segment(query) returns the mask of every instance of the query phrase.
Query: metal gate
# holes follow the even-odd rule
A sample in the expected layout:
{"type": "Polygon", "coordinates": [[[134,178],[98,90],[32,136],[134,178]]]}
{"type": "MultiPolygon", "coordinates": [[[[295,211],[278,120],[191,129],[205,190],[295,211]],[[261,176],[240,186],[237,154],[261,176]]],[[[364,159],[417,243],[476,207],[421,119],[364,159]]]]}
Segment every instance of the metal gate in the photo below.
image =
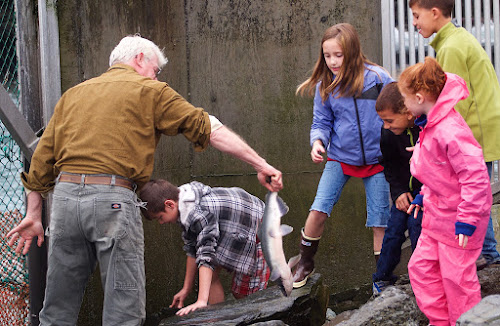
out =
{"type": "MultiPolygon", "coordinates": [[[[382,28],[383,54],[383,65],[394,77],[398,76],[405,68],[418,62],[423,62],[426,55],[435,57],[435,52],[429,44],[435,36],[425,39],[414,29],[412,13],[408,5],[409,0],[381,0],[382,28]]],[[[452,14],[457,23],[465,28],[477,38],[492,61],[500,81],[500,0],[455,0],[455,7],[452,14]]],[[[499,168],[498,161],[495,161],[492,179],[498,182],[499,178],[498,172],[499,168]]]]}
{"type": "MultiPolygon", "coordinates": [[[[7,244],[5,237],[12,227],[18,224],[24,215],[24,191],[18,174],[23,170],[23,159],[19,147],[3,123],[0,120],[0,244],[2,255],[0,287],[0,325],[27,325],[29,321],[29,296],[28,275],[25,256],[16,254],[7,244]]],[[[16,50],[17,45],[15,8],[13,0],[3,0],[0,5],[0,75],[2,86],[15,104],[19,104],[18,64],[16,50]]]]}

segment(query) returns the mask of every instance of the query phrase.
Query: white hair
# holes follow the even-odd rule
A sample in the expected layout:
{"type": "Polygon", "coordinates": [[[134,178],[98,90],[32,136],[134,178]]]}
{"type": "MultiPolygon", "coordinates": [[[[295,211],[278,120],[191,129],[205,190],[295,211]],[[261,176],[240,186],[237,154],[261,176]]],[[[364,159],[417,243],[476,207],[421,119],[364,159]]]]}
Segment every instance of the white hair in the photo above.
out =
{"type": "Polygon", "coordinates": [[[158,46],[151,41],[140,36],[137,34],[124,37],[119,43],[113,50],[110,55],[109,61],[109,65],[111,66],[118,63],[126,63],[133,59],[137,54],[143,53],[146,60],[150,61],[155,54],[158,60],[158,65],[160,69],[169,61],[158,47],[158,46]]]}

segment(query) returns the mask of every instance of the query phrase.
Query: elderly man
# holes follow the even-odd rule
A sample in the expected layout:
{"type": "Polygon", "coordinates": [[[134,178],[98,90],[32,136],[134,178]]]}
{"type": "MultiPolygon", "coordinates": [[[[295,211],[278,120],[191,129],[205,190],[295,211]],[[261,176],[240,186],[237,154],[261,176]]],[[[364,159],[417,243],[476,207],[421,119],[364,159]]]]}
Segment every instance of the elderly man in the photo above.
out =
{"type": "Polygon", "coordinates": [[[16,251],[26,253],[36,236],[39,247],[45,239],[41,221],[42,195],[53,190],[52,214],[48,232],[50,234],[47,279],[44,306],[40,314],[40,325],[75,325],[88,279],[99,263],[104,292],[103,325],[141,325],[145,319],[144,237],[139,209],[142,204],[134,192],[148,181],[152,173],[155,149],[161,134],[171,136],[181,133],[200,151],[210,145],[253,166],[258,173],[259,182],[273,192],[282,189],[282,173],[271,166],[238,136],[200,108],[195,108],[165,83],[157,80],[157,75],[167,61],[162,52],[153,42],[136,35],[123,38],[110,55],[110,68],[102,75],[84,82],[66,91],[57,104],[53,115],[35,151],[28,174],[22,174],[22,180],[28,193],[27,214],[23,221],[7,235],[11,247],[18,240],[16,251]]]}

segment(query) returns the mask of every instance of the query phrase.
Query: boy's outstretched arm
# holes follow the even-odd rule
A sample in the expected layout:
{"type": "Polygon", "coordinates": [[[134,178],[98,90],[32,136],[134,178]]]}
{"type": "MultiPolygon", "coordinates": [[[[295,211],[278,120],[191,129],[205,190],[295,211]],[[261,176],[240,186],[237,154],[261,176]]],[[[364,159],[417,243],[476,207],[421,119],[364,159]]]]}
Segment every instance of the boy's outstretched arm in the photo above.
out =
{"type": "Polygon", "coordinates": [[[208,305],[208,301],[209,297],[213,271],[209,267],[202,265],[199,269],[199,289],[198,298],[196,302],[178,311],[176,314],[180,316],[185,315],[200,308],[206,307],[208,305]]]}
{"type": "Polygon", "coordinates": [[[196,265],[196,261],[194,257],[187,256],[186,267],[186,271],[184,283],[183,287],[174,297],[170,308],[182,308],[184,305],[184,301],[191,291],[194,285],[195,278],[197,269],[196,265]]]}

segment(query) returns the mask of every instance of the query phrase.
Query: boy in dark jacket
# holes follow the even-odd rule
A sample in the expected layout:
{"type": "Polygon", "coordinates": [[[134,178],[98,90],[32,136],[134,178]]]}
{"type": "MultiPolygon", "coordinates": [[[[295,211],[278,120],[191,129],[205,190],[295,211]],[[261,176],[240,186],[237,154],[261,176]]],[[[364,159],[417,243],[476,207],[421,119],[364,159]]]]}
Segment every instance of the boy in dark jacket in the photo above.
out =
{"type": "Polygon", "coordinates": [[[377,269],[373,276],[373,292],[375,296],[389,285],[393,284],[398,278],[392,273],[400,261],[401,247],[406,238],[404,231],[408,230],[413,251],[415,249],[421,229],[422,210],[418,213],[417,218],[406,213],[415,196],[419,193],[422,184],[411,175],[409,165],[412,153],[406,149],[414,146],[419,136],[420,128],[414,124],[415,117],[405,107],[403,99],[397,87],[395,82],[386,86],[379,95],[376,104],[377,112],[384,123],[381,133],[380,145],[382,154],[380,161],[384,168],[385,179],[390,183],[390,191],[393,204],[390,212],[390,216],[384,238],[380,257],[377,263],[377,269]]]}
{"type": "Polygon", "coordinates": [[[177,187],[165,180],[160,179],[148,181],[140,191],[139,197],[148,204],[141,212],[147,219],[156,220],[161,224],[168,223],[177,223],[181,225],[184,250],[187,254],[186,273],[183,288],[175,295],[170,307],[181,308],[176,315],[184,315],[207,305],[224,301],[224,291],[218,276],[219,271],[223,268],[233,273],[232,292],[235,298],[239,299],[267,287],[270,271],[265,261],[260,242],[257,237],[257,230],[264,212],[265,205],[260,199],[237,187],[227,188],[213,188],[198,182],[192,182],[177,187]],[[197,270],[199,274],[199,287],[198,298],[196,302],[184,308],[184,301],[193,288],[197,270]]]}

